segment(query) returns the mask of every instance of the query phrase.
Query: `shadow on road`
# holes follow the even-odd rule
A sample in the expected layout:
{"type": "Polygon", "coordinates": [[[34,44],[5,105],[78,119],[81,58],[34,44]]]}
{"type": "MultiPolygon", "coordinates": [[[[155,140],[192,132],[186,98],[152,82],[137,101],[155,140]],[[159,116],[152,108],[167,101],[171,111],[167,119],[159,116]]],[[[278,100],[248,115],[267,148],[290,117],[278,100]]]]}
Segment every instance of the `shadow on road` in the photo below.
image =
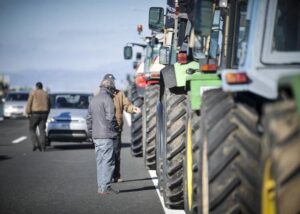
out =
{"type": "Polygon", "coordinates": [[[12,157],[5,155],[0,155],[0,161],[2,161],[12,159],[12,157]]]}
{"type": "Polygon", "coordinates": [[[153,178],[149,178],[151,177],[147,178],[135,179],[129,180],[125,180],[121,183],[128,182],[139,181],[148,180],[157,179],[157,177],[153,178]]]}
{"type": "Polygon", "coordinates": [[[150,190],[154,190],[157,188],[154,186],[148,186],[144,187],[138,188],[123,190],[119,190],[119,193],[125,193],[132,192],[141,191],[150,190]]]}
{"type": "Polygon", "coordinates": [[[47,151],[60,150],[75,150],[90,149],[94,149],[94,144],[65,144],[61,145],[52,145],[51,147],[47,148],[47,151]]]}

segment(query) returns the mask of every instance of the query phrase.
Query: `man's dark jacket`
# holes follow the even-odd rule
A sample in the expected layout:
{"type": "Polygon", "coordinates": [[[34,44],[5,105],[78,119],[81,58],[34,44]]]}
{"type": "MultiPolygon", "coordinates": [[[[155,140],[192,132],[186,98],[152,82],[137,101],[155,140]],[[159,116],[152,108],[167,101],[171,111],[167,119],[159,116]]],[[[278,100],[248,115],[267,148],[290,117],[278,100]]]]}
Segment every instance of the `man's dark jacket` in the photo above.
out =
{"type": "Polygon", "coordinates": [[[88,113],[87,118],[87,127],[89,132],[92,136],[92,138],[97,139],[106,139],[115,138],[117,135],[118,126],[115,117],[115,109],[112,97],[109,93],[105,88],[101,88],[99,93],[98,94],[94,96],[89,105],[88,113]]]}

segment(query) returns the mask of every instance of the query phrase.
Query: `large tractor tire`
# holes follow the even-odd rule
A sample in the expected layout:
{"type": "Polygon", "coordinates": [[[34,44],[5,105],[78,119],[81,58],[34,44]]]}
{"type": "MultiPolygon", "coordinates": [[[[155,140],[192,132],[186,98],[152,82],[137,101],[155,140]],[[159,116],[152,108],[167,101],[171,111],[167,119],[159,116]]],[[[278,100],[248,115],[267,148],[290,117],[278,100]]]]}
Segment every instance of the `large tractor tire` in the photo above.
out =
{"type": "Polygon", "coordinates": [[[172,209],[184,209],[183,184],[183,163],[185,152],[185,134],[186,112],[186,94],[181,94],[182,92],[175,91],[172,94],[167,88],[165,92],[166,105],[166,109],[165,140],[165,145],[163,159],[163,187],[164,191],[163,192],[164,202],[166,207],[172,209]]]}
{"type": "Polygon", "coordinates": [[[199,146],[197,143],[200,138],[200,111],[193,111],[191,108],[190,101],[188,98],[187,104],[187,108],[186,113],[187,111],[186,132],[186,140],[184,164],[184,206],[186,214],[198,214],[198,202],[199,198],[197,190],[197,186],[199,178],[199,170],[197,166],[197,160],[200,155],[199,152],[199,146]]]}
{"type": "Polygon", "coordinates": [[[164,132],[163,134],[164,126],[164,118],[163,101],[160,101],[157,106],[156,111],[156,156],[156,172],[158,180],[158,187],[160,191],[161,196],[163,192],[163,152],[162,154],[164,147],[164,132]]]}
{"type": "MultiPolygon", "coordinates": [[[[132,156],[138,157],[142,156],[142,113],[138,113],[140,114],[132,114],[131,119],[131,152],[132,156]]],[[[142,98],[138,96],[138,94],[135,86],[134,85],[131,89],[131,101],[133,104],[134,105],[140,108],[143,108],[143,103],[144,103],[142,98]]]]}
{"type": "Polygon", "coordinates": [[[202,154],[200,165],[202,192],[201,201],[199,205],[200,209],[200,213],[259,213],[260,209],[259,203],[260,193],[257,178],[259,174],[259,165],[261,142],[261,138],[257,129],[258,123],[258,116],[255,110],[249,107],[247,102],[251,99],[241,94],[234,98],[232,94],[223,92],[221,89],[213,89],[204,93],[202,99],[202,118],[203,120],[201,124],[202,146],[201,150],[202,154]]]}
{"type": "Polygon", "coordinates": [[[156,167],[156,113],[156,108],[159,97],[159,85],[150,85],[145,88],[144,104],[144,109],[143,121],[144,119],[143,124],[145,127],[143,127],[144,131],[143,148],[143,152],[144,162],[147,169],[155,169],[156,167]]]}
{"type": "Polygon", "coordinates": [[[262,214],[283,214],[287,213],[292,214],[296,214],[300,213],[300,205],[299,201],[300,195],[300,133],[299,129],[300,125],[299,116],[296,111],[296,106],[294,101],[280,101],[280,102],[267,105],[264,110],[264,116],[263,121],[264,133],[262,151],[261,171],[263,175],[262,178],[262,214]]]}

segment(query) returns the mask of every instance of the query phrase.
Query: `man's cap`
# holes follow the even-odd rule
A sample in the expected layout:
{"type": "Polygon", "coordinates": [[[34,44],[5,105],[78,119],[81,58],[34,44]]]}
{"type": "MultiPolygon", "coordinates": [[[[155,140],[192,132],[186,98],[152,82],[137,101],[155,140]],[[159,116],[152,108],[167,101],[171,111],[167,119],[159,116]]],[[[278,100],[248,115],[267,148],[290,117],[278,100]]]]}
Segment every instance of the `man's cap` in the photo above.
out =
{"type": "Polygon", "coordinates": [[[109,73],[105,75],[103,79],[104,80],[115,80],[115,78],[111,73],[110,75],[109,73]]]}
{"type": "Polygon", "coordinates": [[[114,89],[115,88],[115,84],[113,79],[103,79],[100,85],[100,87],[111,89],[114,89]]]}

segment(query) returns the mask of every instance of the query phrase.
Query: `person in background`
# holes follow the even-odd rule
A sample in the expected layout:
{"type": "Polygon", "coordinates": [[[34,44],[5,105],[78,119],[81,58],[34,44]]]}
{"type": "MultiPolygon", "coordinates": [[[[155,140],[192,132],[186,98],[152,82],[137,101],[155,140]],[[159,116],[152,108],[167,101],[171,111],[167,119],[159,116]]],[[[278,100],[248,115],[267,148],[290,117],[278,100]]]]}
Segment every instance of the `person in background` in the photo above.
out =
{"type": "Polygon", "coordinates": [[[104,79],[101,83],[99,93],[93,97],[89,105],[88,113],[87,118],[87,126],[89,135],[91,136],[95,145],[95,149],[97,169],[97,173],[98,193],[102,195],[113,193],[119,193],[115,190],[111,187],[111,182],[115,166],[114,146],[113,145],[114,140],[118,134],[117,130],[119,129],[118,125],[115,118],[115,110],[113,100],[113,94],[114,82],[110,80],[104,79]]]}
{"type": "MultiPolygon", "coordinates": [[[[118,131],[118,135],[114,141],[115,159],[115,168],[113,178],[113,182],[122,182],[123,180],[120,173],[120,168],[121,140],[121,136],[123,125],[123,111],[125,111],[128,113],[139,113],[141,112],[140,108],[137,107],[131,104],[131,103],[125,95],[123,91],[119,90],[114,87],[113,93],[113,98],[115,109],[115,114],[117,122],[120,128],[118,131]]],[[[105,80],[109,80],[114,82],[114,86],[115,86],[115,77],[111,74],[106,74],[104,77],[105,80]]]]}
{"type": "Polygon", "coordinates": [[[43,85],[41,82],[37,82],[36,85],[36,89],[30,93],[27,104],[26,108],[26,112],[29,118],[30,123],[29,128],[30,130],[30,134],[33,146],[33,151],[37,150],[38,149],[41,151],[45,151],[46,135],[45,131],[47,118],[50,110],[50,101],[49,96],[47,92],[43,90],[43,85]],[[39,136],[37,136],[37,126],[39,129],[39,136]]]}

